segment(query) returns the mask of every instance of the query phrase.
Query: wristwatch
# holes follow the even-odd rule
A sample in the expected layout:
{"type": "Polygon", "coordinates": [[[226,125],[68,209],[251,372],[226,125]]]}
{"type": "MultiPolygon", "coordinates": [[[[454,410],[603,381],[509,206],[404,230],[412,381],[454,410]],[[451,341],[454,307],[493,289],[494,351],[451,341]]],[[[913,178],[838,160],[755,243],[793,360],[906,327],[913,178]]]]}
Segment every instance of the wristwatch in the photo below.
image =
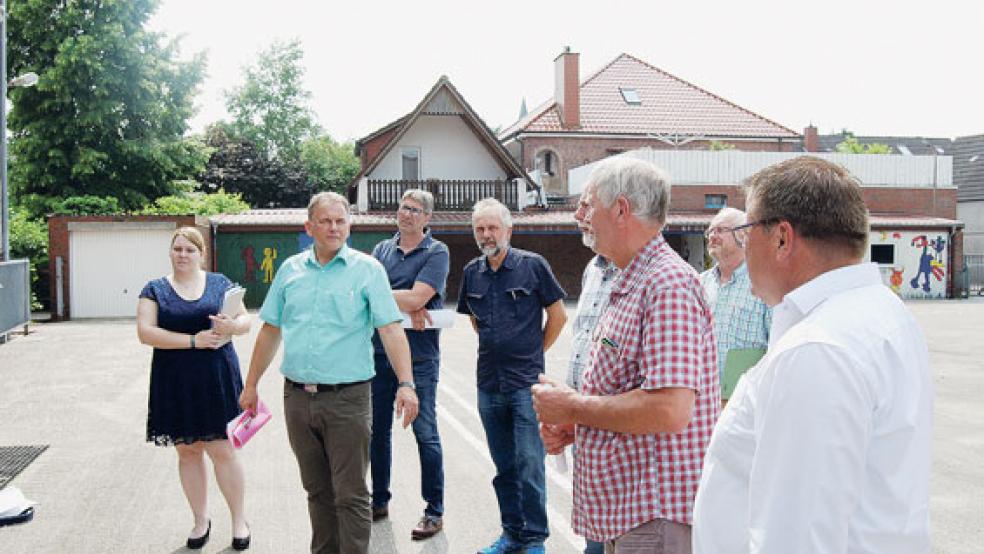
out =
{"type": "Polygon", "coordinates": [[[401,387],[405,387],[410,388],[410,389],[415,391],[416,389],[415,383],[412,381],[402,381],[398,383],[398,388],[401,387]]]}

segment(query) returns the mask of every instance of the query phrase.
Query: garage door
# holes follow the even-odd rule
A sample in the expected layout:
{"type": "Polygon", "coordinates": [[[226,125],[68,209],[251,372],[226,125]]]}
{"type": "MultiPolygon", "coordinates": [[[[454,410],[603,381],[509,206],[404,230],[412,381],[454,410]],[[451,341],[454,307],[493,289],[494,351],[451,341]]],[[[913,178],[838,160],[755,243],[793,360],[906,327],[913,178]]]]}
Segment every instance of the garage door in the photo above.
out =
{"type": "Polygon", "coordinates": [[[174,223],[76,223],[69,225],[70,245],[70,314],[72,318],[131,317],[135,315],[138,296],[147,281],[170,273],[171,268],[168,254],[171,234],[175,228],[174,223]]]}

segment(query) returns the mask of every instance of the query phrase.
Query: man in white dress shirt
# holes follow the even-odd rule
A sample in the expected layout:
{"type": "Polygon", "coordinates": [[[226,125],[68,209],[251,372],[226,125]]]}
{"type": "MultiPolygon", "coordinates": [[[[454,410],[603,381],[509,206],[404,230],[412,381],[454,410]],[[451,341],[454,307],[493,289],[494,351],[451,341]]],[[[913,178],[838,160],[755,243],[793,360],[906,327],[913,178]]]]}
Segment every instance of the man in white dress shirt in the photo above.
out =
{"type": "Polygon", "coordinates": [[[748,179],[745,251],[753,292],[774,309],[767,355],[742,378],[715,428],[705,460],[694,512],[693,542],[695,554],[884,553],[930,553],[929,510],[932,388],[927,349],[923,335],[908,309],[882,282],[876,265],[862,262],[867,247],[868,217],[858,181],[841,167],[818,158],[801,157],[767,168],[748,179]]]}

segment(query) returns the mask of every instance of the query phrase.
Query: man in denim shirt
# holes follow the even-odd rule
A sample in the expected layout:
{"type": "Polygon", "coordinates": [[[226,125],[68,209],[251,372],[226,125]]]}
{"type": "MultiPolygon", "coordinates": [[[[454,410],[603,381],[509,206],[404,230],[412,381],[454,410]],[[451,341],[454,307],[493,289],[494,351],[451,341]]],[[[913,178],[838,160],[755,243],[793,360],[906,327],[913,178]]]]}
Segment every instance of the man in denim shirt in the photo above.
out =
{"type": "MultiPolygon", "coordinates": [[[[413,425],[421,467],[421,493],[426,504],[423,516],[411,533],[411,539],[419,540],[431,537],[443,528],[443,506],[444,486],[443,459],[436,414],[436,397],[440,358],[438,329],[424,329],[427,310],[442,308],[449,268],[449,253],[446,244],[433,238],[427,226],[434,206],[433,194],[423,190],[413,189],[404,192],[397,212],[398,232],[391,238],[376,245],[372,254],[385,268],[394,297],[401,311],[410,314],[415,328],[406,330],[412,358],[413,376],[419,401],[418,416],[413,425]]],[[[373,404],[373,427],[370,448],[373,491],[373,520],[380,520],[388,515],[387,504],[392,496],[389,488],[391,475],[393,403],[400,385],[377,333],[374,338],[376,374],[372,382],[373,404]]]]}
{"type": "Polygon", "coordinates": [[[464,267],[457,311],[469,315],[479,338],[477,378],[479,411],[496,471],[493,483],[498,502],[503,533],[493,544],[481,550],[481,554],[493,554],[524,551],[530,553],[544,552],[543,544],[548,535],[544,460],[545,454],[532,404],[530,388],[544,371],[544,352],[554,343],[567,318],[562,301],[565,295],[547,263],[540,255],[509,247],[512,223],[508,208],[490,197],[476,203],[472,216],[474,235],[482,254],[464,267]]]}

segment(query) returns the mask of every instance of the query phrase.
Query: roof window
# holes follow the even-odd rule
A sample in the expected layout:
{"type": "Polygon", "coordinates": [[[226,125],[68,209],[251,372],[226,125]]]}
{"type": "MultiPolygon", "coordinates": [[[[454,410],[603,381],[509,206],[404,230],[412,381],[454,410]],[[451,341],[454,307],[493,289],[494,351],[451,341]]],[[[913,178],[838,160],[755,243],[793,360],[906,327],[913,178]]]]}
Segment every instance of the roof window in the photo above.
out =
{"type": "Polygon", "coordinates": [[[620,92],[623,98],[627,104],[634,105],[641,105],[641,99],[636,89],[632,88],[619,88],[620,92]]]}

